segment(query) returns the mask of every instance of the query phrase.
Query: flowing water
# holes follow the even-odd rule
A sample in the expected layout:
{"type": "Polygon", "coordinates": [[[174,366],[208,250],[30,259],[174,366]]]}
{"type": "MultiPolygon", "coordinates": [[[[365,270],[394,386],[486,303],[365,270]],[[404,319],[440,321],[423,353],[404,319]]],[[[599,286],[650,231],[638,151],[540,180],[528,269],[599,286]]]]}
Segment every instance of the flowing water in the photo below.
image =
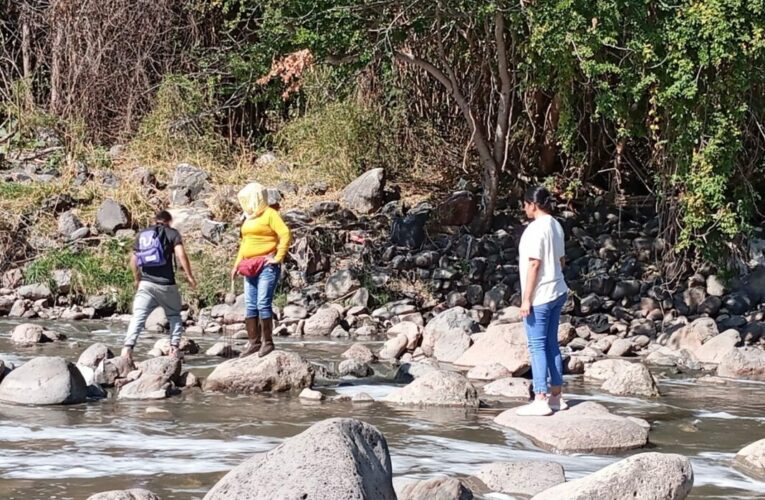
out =
{"type": "MultiPolygon", "coordinates": [[[[391,454],[396,485],[441,474],[470,474],[488,462],[524,459],[546,459],[562,463],[570,480],[591,473],[625,456],[557,455],[543,451],[518,434],[493,424],[493,416],[518,402],[488,401],[492,407],[478,410],[394,407],[379,403],[359,405],[348,402],[305,403],[288,394],[241,397],[205,393],[196,389],[166,400],[146,402],[118,401],[113,398],[65,407],[23,407],[0,404],[0,499],[83,499],[94,492],[135,487],[149,488],[164,499],[200,498],[226,472],[249,457],[268,450],[320,420],[332,417],[356,417],[374,425],[386,435],[391,454]],[[148,408],[165,410],[147,412],[148,408]]],[[[638,416],[651,422],[650,447],[653,451],[680,453],[691,458],[696,479],[691,498],[748,499],[765,498],[765,484],[746,477],[729,466],[736,452],[748,443],[765,437],[765,383],[734,382],[724,385],[700,382],[687,375],[661,376],[662,399],[655,401],[606,395],[575,377],[566,381],[571,400],[598,400],[622,415],[638,416]]],[[[37,355],[59,355],[73,361],[94,341],[118,348],[126,325],[119,323],[56,323],[55,329],[68,335],[69,341],[24,349],[14,348],[7,334],[17,323],[0,320],[0,358],[18,364],[37,355]]],[[[379,398],[393,389],[391,368],[376,366],[381,375],[371,379],[346,381],[318,388],[328,394],[353,394],[362,391],[379,398]]],[[[339,362],[348,342],[278,340],[280,348],[296,351],[311,361],[339,362]]],[[[206,376],[221,360],[203,355],[187,356],[186,367],[199,376],[206,376]]],[[[149,350],[158,337],[144,334],[139,343],[137,357],[149,350]]],[[[219,339],[204,337],[197,339],[203,351],[219,339]]],[[[492,494],[486,498],[512,498],[505,495],[492,494]]],[[[369,342],[374,349],[382,343],[369,342]]]]}

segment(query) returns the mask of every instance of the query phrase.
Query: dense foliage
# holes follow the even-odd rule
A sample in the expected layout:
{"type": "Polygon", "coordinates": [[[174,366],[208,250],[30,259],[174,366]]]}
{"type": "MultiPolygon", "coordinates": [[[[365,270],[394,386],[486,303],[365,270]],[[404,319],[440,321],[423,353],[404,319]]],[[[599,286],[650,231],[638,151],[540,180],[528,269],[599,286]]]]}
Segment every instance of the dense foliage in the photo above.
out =
{"type": "MultiPolygon", "coordinates": [[[[641,0],[479,1],[443,0],[432,2],[389,0],[190,0],[182,5],[147,11],[146,15],[169,14],[160,35],[143,37],[138,56],[152,55],[157,64],[142,67],[146,92],[155,92],[157,77],[181,71],[204,92],[195,96],[189,123],[202,123],[232,143],[243,142],[252,147],[280,147],[300,161],[322,164],[336,160],[327,170],[341,172],[345,179],[369,164],[410,162],[418,154],[433,155],[432,170],[476,173],[482,186],[482,227],[487,227],[501,186],[517,187],[545,178],[566,197],[604,193],[616,201],[628,195],[649,195],[662,215],[664,234],[678,252],[691,250],[713,258],[728,253],[761,217],[765,146],[765,0],[641,0]],[[439,141],[455,146],[456,155],[435,156],[439,141]]],[[[2,93],[10,102],[12,82],[25,81],[35,103],[53,111],[50,92],[55,92],[56,16],[43,16],[46,10],[67,7],[59,16],[74,16],[72,1],[2,3],[0,31],[4,48],[2,93]]],[[[144,141],[152,127],[136,125],[135,113],[152,121],[158,117],[138,99],[128,120],[117,111],[83,115],[88,131],[116,130],[115,120],[125,127],[112,137],[135,133],[144,141]]],[[[118,49],[129,33],[108,33],[119,55],[130,54],[118,49]]],[[[145,24],[117,9],[128,20],[123,29],[144,29],[145,24]]],[[[71,42],[66,63],[76,65],[78,44],[71,42]]],[[[107,85],[97,86],[101,101],[107,85]]]]}

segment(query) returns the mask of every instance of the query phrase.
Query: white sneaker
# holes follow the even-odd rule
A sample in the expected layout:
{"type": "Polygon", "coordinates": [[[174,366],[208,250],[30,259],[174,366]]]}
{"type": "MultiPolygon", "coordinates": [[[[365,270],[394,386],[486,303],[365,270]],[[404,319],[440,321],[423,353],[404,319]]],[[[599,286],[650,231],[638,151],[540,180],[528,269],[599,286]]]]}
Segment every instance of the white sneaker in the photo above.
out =
{"type": "Polygon", "coordinates": [[[548,416],[553,414],[553,411],[547,401],[543,399],[536,399],[529,404],[525,405],[516,409],[516,414],[520,416],[548,416]]]}
{"type": "Polygon", "coordinates": [[[553,395],[549,397],[549,406],[554,412],[567,410],[569,407],[565,401],[560,394],[558,395],[553,395]]]}

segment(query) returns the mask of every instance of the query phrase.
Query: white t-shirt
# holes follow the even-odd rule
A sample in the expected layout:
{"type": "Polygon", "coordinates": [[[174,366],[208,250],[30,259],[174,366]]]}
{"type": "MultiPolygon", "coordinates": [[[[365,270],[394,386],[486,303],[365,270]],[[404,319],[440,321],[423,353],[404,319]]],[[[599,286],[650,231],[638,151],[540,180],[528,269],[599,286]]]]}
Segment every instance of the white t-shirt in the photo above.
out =
{"type": "Polygon", "coordinates": [[[562,272],[561,258],[565,256],[565,250],[564,233],[561,225],[555,218],[549,215],[544,215],[531,222],[524,231],[519,246],[519,266],[522,294],[524,291],[529,269],[530,259],[537,259],[541,261],[536,288],[532,298],[532,306],[538,306],[553,301],[569,291],[562,272]]]}

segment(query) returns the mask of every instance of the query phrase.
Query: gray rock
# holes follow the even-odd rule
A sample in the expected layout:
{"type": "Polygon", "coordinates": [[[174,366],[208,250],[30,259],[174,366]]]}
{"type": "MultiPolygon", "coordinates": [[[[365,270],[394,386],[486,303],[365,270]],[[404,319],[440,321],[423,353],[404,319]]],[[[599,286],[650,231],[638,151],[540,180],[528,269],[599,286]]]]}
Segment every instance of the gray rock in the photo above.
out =
{"type": "Polygon", "coordinates": [[[505,306],[509,293],[508,288],[504,285],[497,285],[484,294],[484,299],[483,306],[493,312],[495,312],[505,306]]]}
{"type": "Polygon", "coordinates": [[[618,357],[628,356],[632,354],[634,347],[631,341],[627,339],[620,339],[615,339],[608,350],[609,356],[618,357]]]}
{"type": "Polygon", "coordinates": [[[325,292],[326,295],[329,300],[334,300],[342,297],[350,293],[360,287],[361,285],[350,270],[341,270],[329,277],[326,283],[325,292]]]}
{"type": "Polygon", "coordinates": [[[339,324],[340,318],[340,314],[334,307],[323,307],[316,312],[313,316],[306,320],[303,329],[304,336],[329,336],[335,327],[339,324]]]}
{"type": "Polygon", "coordinates": [[[78,229],[71,234],[69,238],[72,241],[74,241],[82,239],[88,237],[91,233],[90,228],[86,227],[81,227],[83,228],[78,229]]]}
{"type": "Polygon", "coordinates": [[[491,381],[508,377],[512,375],[505,366],[499,363],[494,363],[487,365],[479,365],[472,368],[468,371],[467,376],[469,380],[491,381]]]}
{"type": "Polygon", "coordinates": [[[114,357],[112,352],[104,343],[95,343],[90,346],[84,351],[83,351],[78,360],[77,364],[89,367],[95,370],[100,363],[105,360],[114,357]]]}
{"type": "Polygon", "coordinates": [[[217,342],[204,353],[209,356],[214,356],[226,358],[230,358],[238,356],[239,352],[228,342],[217,342]]]}
{"type": "Polygon", "coordinates": [[[480,327],[465,309],[458,307],[440,313],[427,324],[424,330],[422,344],[422,349],[426,355],[435,357],[439,361],[453,362],[465,353],[472,343],[470,334],[480,331],[480,327]]]}
{"type": "Polygon", "coordinates": [[[198,199],[199,195],[207,188],[209,179],[208,173],[190,164],[183,163],[176,166],[173,178],[170,186],[171,190],[171,203],[176,206],[187,205],[198,199]]]}
{"type": "Polygon", "coordinates": [[[445,477],[436,477],[436,478],[408,483],[402,489],[401,493],[398,497],[399,500],[472,500],[474,497],[472,492],[460,479],[445,477]]]}
{"type": "Polygon", "coordinates": [[[301,391],[299,395],[299,399],[310,401],[321,401],[324,399],[324,395],[322,392],[306,388],[301,391]]]}
{"type": "Polygon", "coordinates": [[[756,479],[761,481],[765,481],[765,438],[750,444],[738,452],[734,460],[734,466],[738,469],[756,479]]]}
{"type": "Polygon", "coordinates": [[[424,375],[433,371],[437,371],[439,367],[438,363],[434,361],[430,362],[412,362],[404,363],[399,366],[394,376],[394,383],[407,384],[424,375]]]}
{"type": "Polygon", "coordinates": [[[385,177],[384,169],[378,168],[364,173],[345,188],[342,193],[342,198],[347,207],[359,213],[367,214],[375,212],[382,206],[384,199],[385,177]]]}
{"type": "Polygon", "coordinates": [[[716,275],[709,275],[706,280],[706,293],[711,296],[722,297],[726,292],[726,288],[724,282],[716,275]]]}
{"type": "Polygon", "coordinates": [[[205,382],[205,390],[229,393],[253,394],[264,392],[271,392],[298,391],[311,386],[314,376],[314,368],[296,353],[277,350],[263,358],[252,356],[225,361],[216,367],[205,382]]]}
{"type": "Polygon", "coordinates": [[[739,378],[765,381],[765,350],[757,347],[743,347],[732,350],[724,356],[720,360],[717,372],[718,376],[732,378],[739,378]]]}
{"type": "Polygon", "coordinates": [[[72,211],[68,211],[61,214],[58,219],[58,233],[62,236],[68,239],[71,238],[72,234],[83,226],[78,217],[72,211]]]}
{"type": "Polygon", "coordinates": [[[18,296],[24,299],[35,301],[45,299],[49,299],[52,297],[52,293],[48,286],[44,284],[31,284],[20,287],[16,292],[18,296]]]}
{"type": "Polygon", "coordinates": [[[681,500],[686,498],[692,489],[694,477],[690,459],[680,455],[649,452],[632,456],[582,478],[555,486],[535,496],[533,500],[575,500],[636,498],[646,500],[681,500]]]}
{"type": "Polygon", "coordinates": [[[302,433],[288,439],[268,453],[257,455],[234,469],[221,479],[206,496],[204,500],[228,500],[293,499],[396,500],[392,482],[392,467],[387,444],[383,435],[374,427],[358,420],[337,418],[318,422],[302,433]]]}
{"type": "Polygon", "coordinates": [[[712,338],[705,343],[699,348],[695,350],[694,355],[699,362],[710,364],[719,364],[722,359],[728,354],[735,349],[737,345],[741,343],[741,338],[739,332],[735,330],[727,330],[712,338]]]}
{"type": "Polygon", "coordinates": [[[363,362],[353,359],[346,359],[339,364],[338,371],[339,376],[352,376],[360,378],[364,378],[373,375],[373,370],[369,365],[363,362]]]}
{"type": "Polygon", "coordinates": [[[58,269],[53,271],[53,280],[55,284],[57,293],[63,295],[65,295],[69,293],[71,289],[72,278],[72,274],[71,270],[65,269],[58,269]]]}
{"type": "Polygon", "coordinates": [[[359,288],[346,302],[347,305],[351,307],[358,307],[365,308],[369,305],[370,295],[369,291],[365,288],[359,288]]]}
{"type": "Polygon", "coordinates": [[[129,211],[122,205],[111,199],[105,199],[98,210],[96,217],[96,224],[99,230],[108,234],[113,235],[119,230],[129,228],[131,221],[131,217],[129,211]]]}
{"type": "Polygon", "coordinates": [[[130,373],[133,369],[133,365],[125,358],[121,356],[104,360],[103,365],[101,370],[96,371],[96,383],[100,385],[110,387],[115,385],[118,380],[127,378],[130,373]]]}
{"type": "Polygon", "coordinates": [[[515,376],[524,375],[530,368],[530,364],[525,331],[523,324],[492,324],[464,354],[454,361],[455,365],[470,367],[498,363],[503,365],[511,373],[515,376]]]}
{"type": "Polygon", "coordinates": [[[363,363],[373,363],[377,361],[377,358],[371,350],[365,345],[356,343],[358,344],[354,344],[343,353],[342,356],[347,359],[353,359],[363,363]]]}
{"type": "Polygon", "coordinates": [[[214,221],[209,219],[202,220],[201,227],[201,234],[205,239],[214,243],[220,243],[226,228],[226,224],[224,223],[214,221]]]}
{"type": "Polygon", "coordinates": [[[41,325],[28,323],[17,325],[11,334],[11,338],[12,342],[22,345],[32,345],[47,341],[47,337],[43,335],[44,330],[41,325]]]}
{"type": "Polygon", "coordinates": [[[85,402],[87,395],[87,386],[80,372],[75,365],[59,357],[38,357],[32,359],[9,373],[0,384],[0,401],[11,403],[29,405],[42,405],[75,404],[85,402]]]}
{"type": "Polygon", "coordinates": [[[709,295],[698,307],[698,314],[705,314],[713,317],[717,315],[720,310],[722,306],[722,300],[719,296],[709,295]]]}
{"type": "Polygon", "coordinates": [[[522,378],[506,377],[492,382],[484,386],[483,390],[486,395],[495,396],[500,396],[511,399],[528,400],[532,395],[532,383],[527,379],[522,378]]]}
{"type": "Polygon", "coordinates": [[[148,490],[142,489],[129,489],[127,490],[115,490],[97,493],[91,496],[86,500],[161,500],[159,496],[148,490]]]}
{"type": "Polygon", "coordinates": [[[179,381],[181,373],[181,362],[179,359],[170,357],[157,357],[144,361],[137,366],[142,373],[138,379],[122,386],[118,394],[118,399],[137,399],[141,400],[162,399],[170,396],[174,387],[179,381]]]}
{"type": "Polygon", "coordinates": [[[379,353],[380,359],[387,360],[393,360],[400,359],[406,351],[409,342],[407,337],[404,333],[399,335],[386,341],[379,353]]]}
{"type": "Polygon", "coordinates": [[[657,397],[659,393],[657,384],[647,367],[641,363],[635,363],[624,360],[610,359],[595,362],[585,369],[585,378],[603,382],[601,389],[616,395],[632,395],[650,397],[657,397]]]}
{"type": "Polygon", "coordinates": [[[685,349],[693,353],[708,341],[719,333],[716,322],[710,318],[700,318],[685,326],[672,334],[667,344],[668,347],[678,350],[685,349]]]}
{"type": "Polygon", "coordinates": [[[496,417],[494,423],[511,428],[530,438],[533,442],[544,449],[558,453],[590,453],[613,454],[645,446],[648,440],[648,424],[634,419],[611,414],[605,406],[592,402],[585,402],[571,406],[567,411],[558,412],[551,416],[543,417],[517,416],[515,408],[507,410],[496,417]]]}
{"type": "Polygon", "coordinates": [[[458,373],[439,370],[434,370],[416,379],[408,385],[395,390],[385,397],[384,401],[395,404],[430,406],[445,406],[478,407],[479,403],[477,391],[467,378],[458,373]]]}
{"type": "Polygon", "coordinates": [[[532,496],[552,487],[565,482],[564,468],[559,463],[537,460],[499,462],[487,464],[481,467],[475,476],[493,491],[509,495],[519,495],[532,496]]]}
{"type": "Polygon", "coordinates": [[[172,227],[184,234],[188,234],[194,232],[200,232],[205,224],[212,216],[212,212],[208,208],[194,207],[186,207],[182,208],[174,208],[168,210],[173,218],[172,227]]]}

